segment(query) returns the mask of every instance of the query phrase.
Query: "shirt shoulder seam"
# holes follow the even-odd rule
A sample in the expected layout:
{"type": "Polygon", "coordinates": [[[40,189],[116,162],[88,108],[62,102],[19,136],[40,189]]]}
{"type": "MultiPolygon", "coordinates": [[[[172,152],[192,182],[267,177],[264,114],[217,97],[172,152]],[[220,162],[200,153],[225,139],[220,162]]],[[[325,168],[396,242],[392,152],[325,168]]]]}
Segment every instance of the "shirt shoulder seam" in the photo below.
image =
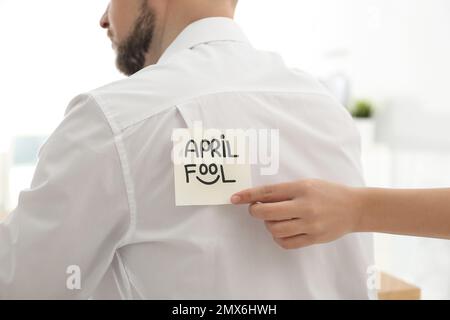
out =
{"type": "Polygon", "coordinates": [[[287,91],[279,90],[222,90],[220,91],[209,92],[193,96],[189,96],[178,99],[174,99],[168,103],[163,103],[156,106],[155,105],[155,109],[164,108],[144,117],[134,122],[128,124],[122,128],[118,127],[117,126],[118,132],[123,132],[132,127],[152,118],[153,117],[168,111],[175,107],[192,100],[213,95],[220,94],[245,93],[249,94],[254,93],[279,94],[287,94],[292,95],[296,94],[310,96],[320,96],[326,98],[332,98],[330,95],[324,92],[309,92],[299,91],[285,90],[287,91]]]}

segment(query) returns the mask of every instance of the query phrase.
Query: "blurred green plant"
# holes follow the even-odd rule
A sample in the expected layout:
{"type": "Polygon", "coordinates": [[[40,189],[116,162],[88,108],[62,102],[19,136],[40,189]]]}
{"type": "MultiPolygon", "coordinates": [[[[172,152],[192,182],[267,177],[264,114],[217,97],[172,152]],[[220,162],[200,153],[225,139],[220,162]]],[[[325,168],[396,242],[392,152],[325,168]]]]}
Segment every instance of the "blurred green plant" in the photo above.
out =
{"type": "Polygon", "coordinates": [[[370,118],[373,116],[374,112],[374,107],[372,103],[370,101],[366,100],[357,100],[354,104],[350,110],[351,115],[355,118],[370,118]]]}

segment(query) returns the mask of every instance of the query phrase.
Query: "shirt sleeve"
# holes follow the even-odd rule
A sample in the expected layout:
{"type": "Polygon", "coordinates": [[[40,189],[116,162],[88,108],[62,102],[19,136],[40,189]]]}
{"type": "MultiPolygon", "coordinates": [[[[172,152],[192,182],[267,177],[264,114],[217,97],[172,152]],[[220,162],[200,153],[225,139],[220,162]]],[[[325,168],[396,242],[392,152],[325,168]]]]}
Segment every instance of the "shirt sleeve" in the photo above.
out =
{"type": "Polygon", "coordinates": [[[20,193],[18,206],[0,226],[0,299],[82,299],[89,298],[106,272],[113,258],[115,252],[120,246],[127,234],[130,224],[129,205],[121,163],[113,132],[102,111],[92,96],[83,95],[74,99],[67,109],[65,118],[41,149],[38,164],[30,188],[20,193]]]}

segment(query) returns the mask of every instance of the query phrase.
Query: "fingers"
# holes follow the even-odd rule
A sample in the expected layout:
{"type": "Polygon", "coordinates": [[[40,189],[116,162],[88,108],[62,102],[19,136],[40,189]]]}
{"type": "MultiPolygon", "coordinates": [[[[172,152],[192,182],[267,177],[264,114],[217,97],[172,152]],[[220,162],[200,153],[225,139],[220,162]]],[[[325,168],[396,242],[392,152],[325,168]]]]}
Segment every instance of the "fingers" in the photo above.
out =
{"type": "Polygon", "coordinates": [[[287,238],[308,233],[307,227],[304,222],[300,219],[291,219],[293,220],[277,221],[265,221],[265,225],[267,229],[272,235],[275,238],[287,238]]]}
{"type": "Polygon", "coordinates": [[[269,221],[280,221],[298,218],[302,218],[303,212],[307,209],[302,206],[300,201],[291,200],[285,201],[273,203],[255,203],[249,206],[249,211],[252,216],[259,219],[269,221]]]}
{"type": "Polygon", "coordinates": [[[273,185],[253,188],[242,191],[235,194],[231,197],[231,202],[234,204],[240,204],[260,202],[266,203],[269,202],[276,202],[288,200],[294,198],[296,194],[297,189],[295,183],[285,183],[283,184],[273,185]]]}
{"type": "Polygon", "coordinates": [[[311,212],[313,212],[313,208],[306,198],[309,186],[308,181],[300,181],[298,182],[288,183],[258,187],[241,191],[232,196],[231,201],[234,204],[250,204],[249,209],[250,214],[254,217],[264,221],[267,229],[272,235],[276,243],[281,247],[285,249],[296,249],[314,245],[316,237],[314,226],[305,222],[310,220],[311,212]]]}
{"type": "Polygon", "coordinates": [[[249,206],[249,210],[252,216],[263,220],[267,229],[271,234],[275,242],[281,247],[285,249],[298,249],[310,246],[316,244],[316,237],[317,227],[310,223],[307,213],[308,208],[303,208],[299,201],[291,200],[277,203],[257,203],[249,206]]]}
{"type": "Polygon", "coordinates": [[[292,237],[286,238],[274,238],[274,241],[281,247],[288,250],[304,248],[316,244],[314,240],[314,237],[306,234],[307,235],[300,235],[292,237]]]}

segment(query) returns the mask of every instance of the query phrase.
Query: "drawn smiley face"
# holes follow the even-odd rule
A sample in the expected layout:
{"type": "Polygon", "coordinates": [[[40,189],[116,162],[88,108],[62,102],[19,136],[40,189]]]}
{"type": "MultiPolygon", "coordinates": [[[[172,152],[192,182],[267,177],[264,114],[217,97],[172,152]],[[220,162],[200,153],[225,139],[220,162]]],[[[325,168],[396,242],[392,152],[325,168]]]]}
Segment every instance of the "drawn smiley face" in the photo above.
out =
{"type": "Polygon", "coordinates": [[[215,164],[210,164],[209,166],[205,164],[201,164],[199,167],[199,172],[201,176],[211,175],[213,176],[217,175],[213,181],[206,181],[202,179],[198,176],[196,176],[196,179],[200,182],[206,185],[212,185],[216,184],[219,180],[221,176],[216,174],[218,174],[219,169],[217,165],[215,164]]]}

